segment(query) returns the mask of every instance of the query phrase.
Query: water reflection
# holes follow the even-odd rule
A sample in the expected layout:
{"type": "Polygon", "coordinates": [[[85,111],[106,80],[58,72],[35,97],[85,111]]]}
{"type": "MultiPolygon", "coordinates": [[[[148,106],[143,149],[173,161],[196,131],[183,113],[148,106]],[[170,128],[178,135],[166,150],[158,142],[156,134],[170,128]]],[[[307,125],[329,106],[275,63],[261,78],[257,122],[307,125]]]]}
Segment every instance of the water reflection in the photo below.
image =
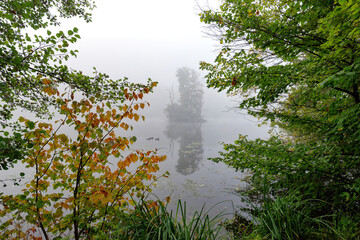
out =
{"type": "Polygon", "coordinates": [[[174,94],[170,94],[171,103],[164,109],[168,119],[168,124],[165,133],[167,137],[171,139],[171,144],[172,146],[175,140],[179,139],[180,147],[178,154],[179,156],[176,167],[177,172],[183,175],[188,175],[196,172],[199,168],[199,164],[203,158],[203,152],[204,152],[201,128],[201,123],[205,121],[202,116],[203,95],[204,93],[201,83],[199,79],[199,74],[194,70],[185,67],[178,69],[177,74],[176,74],[179,86],[178,90],[179,94],[179,101],[174,101],[174,94]]]}
{"type": "Polygon", "coordinates": [[[165,133],[171,140],[171,144],[175,140],[179,139],[180,147],[178,154],[179,158],[177,162],[176,169],[177,172],[183,175],[188,175],[196,172],[199,168],[198,166],[203,158],[203,152],[204,152],[202,135],[201,130],[201,123],[198,122],[188,123],[171,122],[170,120],[165,133]]]}

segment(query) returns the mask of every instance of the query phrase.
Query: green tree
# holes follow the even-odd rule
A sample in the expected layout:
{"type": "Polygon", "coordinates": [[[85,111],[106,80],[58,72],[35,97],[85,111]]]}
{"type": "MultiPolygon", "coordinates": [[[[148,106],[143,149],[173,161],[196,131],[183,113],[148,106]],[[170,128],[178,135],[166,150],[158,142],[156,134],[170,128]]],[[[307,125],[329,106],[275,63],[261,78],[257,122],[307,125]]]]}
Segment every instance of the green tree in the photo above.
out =
{"type": "Polygon", "coordinates": [[[70,44],[75,43],[80,37],[76,27],[71,30],[52,33],[49,28],[55,26],[60,27],[62,18],[79,17],[88,22],[92,20],[90,11],[95,7],[93,0],[49,0],[45,1],[37,0],[7,0],[0,2],[0,111],[0,124],[4,127],[10,127],[11,131],[3,131],[0,138],[0,152],[5,153],[0,156],[0,169],[6,169],[23,156],[24,152],[21,148],[22,139],[18,135],[23,135],[21,130],[11,119],[16,108],[24,109],[35,113],[42,118],[51,117],[53,112],[52,107],[58,108],[60,104],[56,101],[58,89],[68,86],[83,93],[87,97],[95,96],[100,102],[104,95],[110,102],[122,101],[124,87],[137,88],[146,87],[138,84],[131,84],[123,80],[112,80],[105,74],[97,73],[93,76],[84,75],[81,71],[74,70],[66,65],[66,60],[71,56],[76,56],[77,50],[69,50],[70,44]]]}
{"type": "Polygon", "coordinates": [[[224,152],[214,161],[222,161],[238,170],[249,170],[253,172],[252,179],[253,186],[259,190],[263,190],[263,176],[268,176],[268,183],[275,194],[294,189],[300,190],[304,198],[317,198],[328,202],[325,207],[314,207],[314,212],[321,214],[342,211],[350,213],[359,212],[360,202],[360,123],[360,97],[359,92],[360,76],[360,2],[341,0],[297,0],[293,1],[281,0],[254,1],[250,0],[224,0],[218,11],[207,10],[200,14],[201,20],[207,24],[213,35],[217,37],[222,47],[214,63],[201,62],[201,69],[209,71],[206,77],[208,86],[233,94],[240,93],[242,101],[239,107],[247,109],[250,114],[281,128],[282,132],[266,140],[250,140],[242,136],[233,144],[224,144],[224,152]]]}

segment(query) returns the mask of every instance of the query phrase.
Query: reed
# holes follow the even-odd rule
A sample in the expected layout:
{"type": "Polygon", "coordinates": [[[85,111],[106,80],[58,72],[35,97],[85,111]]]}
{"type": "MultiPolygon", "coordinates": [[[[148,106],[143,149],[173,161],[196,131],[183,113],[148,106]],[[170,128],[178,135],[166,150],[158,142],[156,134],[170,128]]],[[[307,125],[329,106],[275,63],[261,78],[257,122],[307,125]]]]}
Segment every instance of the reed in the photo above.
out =
{"type": "Polygon", "coordinates": [[[160,201],[155,201],[149,204],[143,200],[135,202],[135,207],[133,211],[122,216],[122,220],[112,231],[109,237],[110,239],[129,240],[127,239],[162,240],[182,240],[229,239],[229,235],[220,223],[222,218],[225,214],[221,213],[214,216],[208,214],[211,209],[205,212],[205,206],[202,207],[200,211],[196,211],[190,218],[187,217],[186,202],[182,203],[179,199],[174,216],[172,211],[167,211],[167,205],[160,201]]]}

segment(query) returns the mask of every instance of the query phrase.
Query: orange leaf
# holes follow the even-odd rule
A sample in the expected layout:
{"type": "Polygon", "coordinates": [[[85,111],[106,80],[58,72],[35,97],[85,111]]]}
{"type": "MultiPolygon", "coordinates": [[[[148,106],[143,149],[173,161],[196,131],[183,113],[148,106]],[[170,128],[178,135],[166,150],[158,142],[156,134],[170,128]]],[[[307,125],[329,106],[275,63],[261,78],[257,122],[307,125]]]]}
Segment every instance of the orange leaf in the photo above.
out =
{"type": "Polygon", "coordinates": [[[138,98],[135,92],[133,92],[133,96],[137,101],[138,98]]]}
{"type": "Polygon", "coordinates": [[[134,162],[136,162],[138,159],[138,155],[134,154],[131,156],[131,161],[134,162]]]}
{"type": "Polygon", "coordinates": [[[43,81],[42,81],[44,85],[49,85],[51,82],[52,81],[46,78],[44,78],[43,81]]]}

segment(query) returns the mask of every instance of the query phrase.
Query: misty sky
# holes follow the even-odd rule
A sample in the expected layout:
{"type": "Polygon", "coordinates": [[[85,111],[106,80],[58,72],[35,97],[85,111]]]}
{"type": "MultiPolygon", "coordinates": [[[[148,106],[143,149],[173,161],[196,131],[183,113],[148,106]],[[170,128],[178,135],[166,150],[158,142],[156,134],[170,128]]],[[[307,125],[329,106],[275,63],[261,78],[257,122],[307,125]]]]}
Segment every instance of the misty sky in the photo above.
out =
{"type": "MultiPolygon", "coordinates": [[[[93,22],[87,23],[78,19],[64,20],[61,29],[66,31],[76,26],[79,30],[81,38],[73,47],[79,50],[78,57],[69,61],[69,65],[75,69],[81,70],[88,74],[92,73],[95,66],[99,72],[106,73],[115,79],[127,77],[134,82],[144,82],[149,78],[160,83],[150,99],[152,106],[149,114],[160,116],[167,103],[164,99],[169,99],[169,91],[172,87],[176,92],[176,73],[177,69],[185,66],[197,70],[203,77],[206,73],[199,70],[199,61],[213,62],[216,56],[217,41],[208,38],[204,32],[205,25],[200,22],[199,11],[199,6],[204,9],[211,8],[216,9],[219,4],[219,0],[151,0],[126,1],[120,0],[100,0],[96,1],[97,8],[93,11],[93,22]]],[[[208,117],[219,117],[219,111],[226,111],[235,105],[224,93],[219,93],[215,90],[207,90],[204,97],[205,101],[203,113],[208,117]]]]}
{"type": "MultiPolygon", "coordinates": [[[[74,47],[80,51],[77,59],[70,62],[73,67],[82,70],[90,74],[94,65],[99,71],[108,73],[111,77],[116,78],[128,77],[132,81],[144,81],[149,77],[165,85],[175,79],[176,70],[183,66],[198,69],[200,60],[212,61],[215,57],[214,49],[215,41],[205,37],[198,14],[199,10],[195,0],[140,0],[134,1],[112,0],[96,0],[97,7],[93,13],[93,23],[88,23],[73,19],[64,23],[62,28],[74,26],[78,27],[82,39],[74,47]]],[[[200,0],[199,4],[204,7],[208,6],[208,1],[200,0]]],[[[209,5],[215,7],[217,0],[209,5]]]]}

